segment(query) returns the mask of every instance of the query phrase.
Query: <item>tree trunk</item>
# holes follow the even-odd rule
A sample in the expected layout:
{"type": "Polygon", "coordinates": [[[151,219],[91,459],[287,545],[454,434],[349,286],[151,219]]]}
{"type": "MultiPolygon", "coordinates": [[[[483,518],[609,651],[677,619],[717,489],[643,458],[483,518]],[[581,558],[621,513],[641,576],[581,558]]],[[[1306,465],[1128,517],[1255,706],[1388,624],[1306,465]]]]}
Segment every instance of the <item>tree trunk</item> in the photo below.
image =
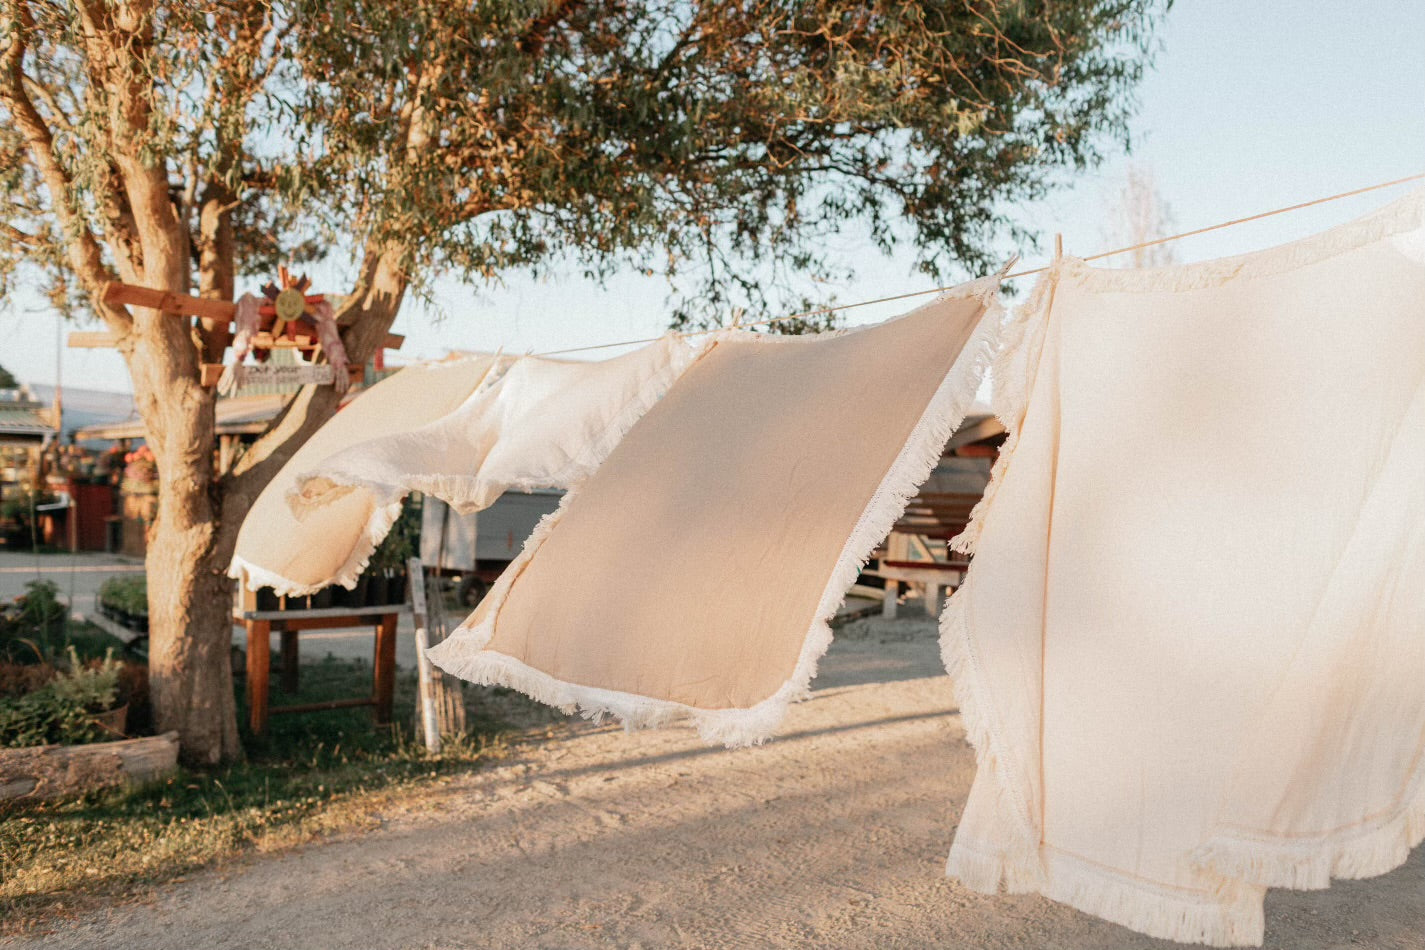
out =
{"type": "Polygon", "coordinates": [[[232,583],[215,545],[218,529],[208,483],[198,490],[191,486],[163,491],[145,562],[149,584],[149,677],[157,729],[179,731],[183,760],[196,765],[213,765],[240,757],[231,663],[232,583]]]}
{"type": "Polygon", "coordinates": [[[213,454],[215,444],[214,393],[198,385],[196,352],[184,321],[168,316],[138,320],[142,328],[130,360],[138,407],[157,461],[160,488],[158,512],[148,540],[146,563],[149,605],[149,666],[152,700],[158,729],[179,731],[183,760],[196,765],[211,765],[240,757],[231,669],[231,584],[217,544],[219,529],[213,454]]]}

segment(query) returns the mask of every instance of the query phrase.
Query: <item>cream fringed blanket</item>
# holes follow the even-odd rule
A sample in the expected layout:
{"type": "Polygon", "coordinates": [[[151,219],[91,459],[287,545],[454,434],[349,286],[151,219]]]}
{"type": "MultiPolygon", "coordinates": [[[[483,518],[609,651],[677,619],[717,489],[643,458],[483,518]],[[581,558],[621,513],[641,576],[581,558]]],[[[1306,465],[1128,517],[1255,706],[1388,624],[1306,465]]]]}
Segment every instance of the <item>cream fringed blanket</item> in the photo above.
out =
{"type": "Polygon", "coordinates": [[[1003,419],[1014,433],[964,543],[976,552],[968,581],[946,608],[942,643],[981,764],[948,861],[948,872],[980,890],[1034,891],[1154,936],[1228,946],[1261,942],[1265,887],[1326,888],[1331,878],[1376,876],[1402,863],[1425,833],[1425,243],[1420,195],[1294,246],[1202,265],[1136,272],[1097,271],[1071,259],[1047,276],[1009,333],[1024,336],[995,366],[1003,419]]]}
{"type": "Polygon", "coordinates": [[[782,718],[788,700],[804,692],[831,637],[828,622],[873,547],[880,542],[933,466],[976,392],[998,320],[981,316],[994,306],[997,279],[967,286],[904,317],[868,328],[816,337],[776,337],[735,331],[721,336],[535,533],[471,618],[429,653],[436,665],[467,680],[515,687],[542,701],[594,715],[610,711],[632,726],[691,718],[707,740],[739,745],[766,738],[782,718]]]}
{"type": "Polygon", "coordinates": [[[279,594],[306,594],[336,582],[353,586],[374,550],[399,513],[399,501],[378,500],[370,492],[353,492],[299,523],[289,508],[286,496],[293,489],[297,475],[336,452],[369,439],[406,431],[454,411],[486,381],[498,363],[495,357],[484,356],[445,363],[411,366],[376,384],[349,403],[310,438],[267,485],[249,511],[240,530],[230,570],[231,577],[246,575],[250,587],[272,586],[279,594]]]}

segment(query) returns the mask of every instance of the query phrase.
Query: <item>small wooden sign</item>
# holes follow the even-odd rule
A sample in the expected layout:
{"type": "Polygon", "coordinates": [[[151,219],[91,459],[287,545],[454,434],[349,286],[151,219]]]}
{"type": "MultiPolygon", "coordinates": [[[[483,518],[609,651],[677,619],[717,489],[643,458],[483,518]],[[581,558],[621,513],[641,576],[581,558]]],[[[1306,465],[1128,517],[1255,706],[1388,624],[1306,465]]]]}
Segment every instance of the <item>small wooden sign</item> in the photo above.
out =
{"type": "Polygon", "coordinates": [[[331,384],[334,378],[333,368],[326,364],[308,364],[286,365],[258,364],[242,366],[239,378],[240,387],[260,385],[286,385],[331,384]]]}

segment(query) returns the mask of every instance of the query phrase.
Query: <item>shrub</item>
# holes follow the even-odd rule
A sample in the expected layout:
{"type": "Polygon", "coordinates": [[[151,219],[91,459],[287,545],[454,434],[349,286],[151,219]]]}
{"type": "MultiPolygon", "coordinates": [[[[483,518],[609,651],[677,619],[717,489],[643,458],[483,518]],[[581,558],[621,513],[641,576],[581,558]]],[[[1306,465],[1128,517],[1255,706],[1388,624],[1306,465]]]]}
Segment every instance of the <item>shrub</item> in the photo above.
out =
{"type": "Polygon", "coordinates": [[[22,696],[0,698],[0,747],[20,747],[55,743],[74,744],[105,740],[113,737],[93,717],[114,707],[118,693],[121,664],[110,655],[98,664],[85,665],[71,646],[69,653],[69,667],[39,689],[22,696]]]}
{"type": "Polygon", "coordinates": [[[9,603],[0,604],[0,659],[42,661],[58,653],[66,642],[68,608],[58,598],[58,587],[53,581],[36,580],[26,583],[26,593],[9,603]]]}
{"type": "Polygon", "coordinates": [[[33,528],[35,512],[37,506],[55,502],[56,496],[45,488],[33,493],[23,489],[4,500],[0,505],[0,520],[9,521],[22,526],[27,532],[33,528]]]}
{"type": "Polygon", "coordinates": [[[387,535],[371,556],[369,569],[370,573],[401,573],[406,570],[407,560],[418,553],[421,524],[420,507],[408,496],[403,502],[401,511],[387,535]]]}

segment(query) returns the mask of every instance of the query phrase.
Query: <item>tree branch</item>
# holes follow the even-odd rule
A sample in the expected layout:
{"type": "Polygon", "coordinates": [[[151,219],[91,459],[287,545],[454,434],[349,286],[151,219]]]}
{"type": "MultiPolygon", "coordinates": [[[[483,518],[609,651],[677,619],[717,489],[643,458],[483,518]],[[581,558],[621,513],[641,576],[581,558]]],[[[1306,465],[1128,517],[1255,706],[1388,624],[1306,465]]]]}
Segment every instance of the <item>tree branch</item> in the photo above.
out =
{"type": "Polygon", "coordinates": [[[46,243],[41,236],[28,233],[5,222],[0,222],[0,229],[12,240],[30,247],[39,248],[44,247],[46,243]]]}
{"type": "Polygon", "coordinates": [[[520,48],[524,53],[536,56],[540,54],[548,41],[553,27],[568,14],[585,5],[585,0],[558,0],[543,15],[532,20],[529,27],[519,41],[520,48]]]}
{"type": "Polygon", "coordinates": [[[33,97],[37,98],[44,103],[50,113],[49,120],[68,133],[73,134],[74,128],[68,116],[60,106],[57,98],[51,90],[38,81],[24,75],[23,81],[26,91],[33,97]]]}
{"type": "Polygon", "coordinates": [[[50,203],[66,234],[65,249],[69,265],[81,281],[95,311],[120,335],[126,335],[132,327],[132,318],[126,308],[107,305],[102,298],[103,287],[113,276],[104,262],[100,246],[88,224],[75,212],[70,179],[56,157],[52,132],[27,94],[23,62],[27,46],[27,36],[35,24],[27,4],[21,0],[10,0],[16,29],[0,63],[0,102],[4,103],[25,142],[27,150],[50,194],[50,203]]]}
{"type": "Polygon", "coordinates": [[[186,236],[176,208],[170,196],[167,169],[163,162],[146,160],[142,150],[149,139],[154,110],[154,87],[142,69],[152,51],[154,11],[150,2],[119,3],[113,7],[83,0],[77,4],[84,21],[92,69],[97,67],[101,84],[95,90],[107,107],[109,152],[121,178],[121,185],[142,249],[143,279],[152,286],[182,292],[187,290],[189,273],[186,236]]]}

